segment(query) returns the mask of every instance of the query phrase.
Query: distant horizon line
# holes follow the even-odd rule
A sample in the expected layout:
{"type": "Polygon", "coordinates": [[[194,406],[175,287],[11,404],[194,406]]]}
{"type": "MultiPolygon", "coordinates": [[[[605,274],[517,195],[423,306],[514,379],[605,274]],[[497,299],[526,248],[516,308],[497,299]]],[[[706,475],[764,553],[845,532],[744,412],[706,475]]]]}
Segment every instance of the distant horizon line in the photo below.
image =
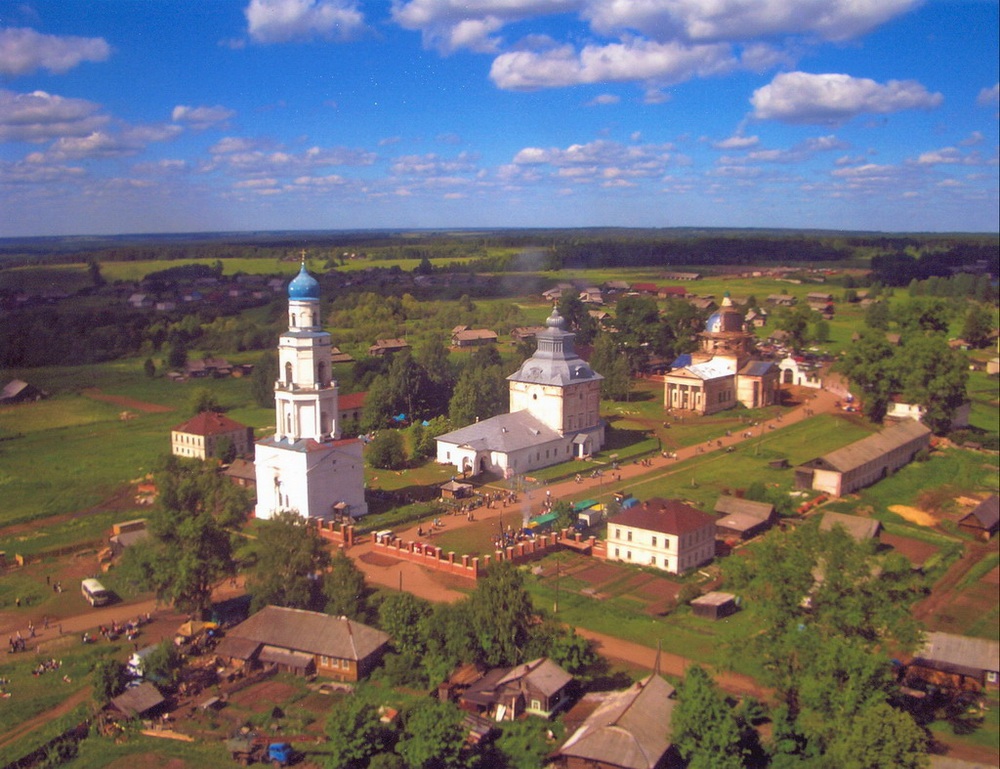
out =
{"type": "Polygon", "coordinates": [[[686,225],[656,227],[651,226],[593,225],[583,226],[409,227],[372,227],[309,229],[237,230],[209,230],[82,234],[0,236],[0,245],[33,242],[114,241],[133,240],[204,239],[215,240],[229,238],[263,239],[289,237],[302,238],[343,234],[348,235],[397,234],[410,233],[430,234],[513,233],[576,232],[591,232],[602,231],[648,233],[667,232],[814,234],[899,237],[904,236],[939,237],[967,236],[1000,238],[1000,231],[974,230],[884,230],[762,226],[708,226],[686,225]]]}

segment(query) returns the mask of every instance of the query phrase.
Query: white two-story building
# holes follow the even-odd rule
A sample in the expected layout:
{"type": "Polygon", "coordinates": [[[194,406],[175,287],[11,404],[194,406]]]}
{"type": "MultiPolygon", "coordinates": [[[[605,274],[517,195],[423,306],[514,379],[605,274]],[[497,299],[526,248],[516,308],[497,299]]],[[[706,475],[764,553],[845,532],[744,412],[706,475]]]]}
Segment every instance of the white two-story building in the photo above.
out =
{"type": "Polygon", "coordinates": [[[662,569],[671,573],[679,574],[711,561],[715,554],[715,517],[676,500],[654,498],[627,509],[609,521],[607,536],[607,559],[662,569]]]}

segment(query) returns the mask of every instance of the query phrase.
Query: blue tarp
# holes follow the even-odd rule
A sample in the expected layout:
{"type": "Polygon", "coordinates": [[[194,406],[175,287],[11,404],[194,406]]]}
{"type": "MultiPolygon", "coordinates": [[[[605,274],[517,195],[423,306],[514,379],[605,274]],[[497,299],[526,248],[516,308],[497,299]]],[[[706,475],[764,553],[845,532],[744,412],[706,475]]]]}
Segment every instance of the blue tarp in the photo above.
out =
{"type": "Polygon", "coordinates": [[[402,413],[393,417],[393,420],[397,422],[402,422],[406,420],[406,415],[402,413]]]}
{"type": "Polygon", "coordinates": [[[630,497],[622,501],[621,506],[624,509],[628,509],[639,504],[639,500],[634,497],[630,497]]]}

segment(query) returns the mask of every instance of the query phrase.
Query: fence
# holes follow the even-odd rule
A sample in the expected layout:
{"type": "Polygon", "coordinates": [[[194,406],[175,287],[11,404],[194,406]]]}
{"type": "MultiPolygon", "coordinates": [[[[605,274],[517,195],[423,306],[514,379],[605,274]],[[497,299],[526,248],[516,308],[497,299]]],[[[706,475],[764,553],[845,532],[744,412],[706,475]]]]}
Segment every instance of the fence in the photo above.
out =
{"type": "Polygon", "coordinates": [[[408,562],[416,563],[431,569],[476,581],[487,572],[492,562],[509,561],[516,564],[525,563],[539,559],[561,547],[566,547],[590,555],[606,558],[606,548],[592,536],[585,539],[580,533],[572,533],[567,528],[557,533],[545,534],[507,546],[491,555],[478,556],[458,555],[453,551],[444,552],[441,547],[420,542],[404,541],[399,538],[373,538],[373,552],[408,562]]]}

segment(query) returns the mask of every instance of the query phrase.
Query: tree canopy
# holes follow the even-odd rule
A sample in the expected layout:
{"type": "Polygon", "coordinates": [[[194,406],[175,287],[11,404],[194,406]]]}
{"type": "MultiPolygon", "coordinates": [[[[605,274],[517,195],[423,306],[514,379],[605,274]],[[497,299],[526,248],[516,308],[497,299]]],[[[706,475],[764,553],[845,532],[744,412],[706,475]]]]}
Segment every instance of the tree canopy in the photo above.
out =
{"type": "Polygon", "coordinates": [[[726,560],[724,567],[727,588],[742,594],[759,615],[763,628],[741,648],[764,664],[765,683],[773,687],[783,708],[775,718],[775,751],[792,755],[821,756],[830,751],[840,735],[876,706],[886,703],[895,688],[888,650],[914,648],[920,633],[909,609],[920,588],[907,560],[898,554],[878,555],[870,542],[858,543],[840,527],[821,533],[814,524],[768,534],[746,557],[726,560]]]}
{"type": "Polygon", "coordinates": [[[261,521],[254,547],[255,563],[248,576],[247,587],[252,596],[251,611],[255,612],[268,605],[314,610],[321,609],[323,604],[322,591],[324,572],[330,561],[329,554],[324,543],[315,530],[303,517],[293,512],[281,512],[269,520],[261,521]]]}

